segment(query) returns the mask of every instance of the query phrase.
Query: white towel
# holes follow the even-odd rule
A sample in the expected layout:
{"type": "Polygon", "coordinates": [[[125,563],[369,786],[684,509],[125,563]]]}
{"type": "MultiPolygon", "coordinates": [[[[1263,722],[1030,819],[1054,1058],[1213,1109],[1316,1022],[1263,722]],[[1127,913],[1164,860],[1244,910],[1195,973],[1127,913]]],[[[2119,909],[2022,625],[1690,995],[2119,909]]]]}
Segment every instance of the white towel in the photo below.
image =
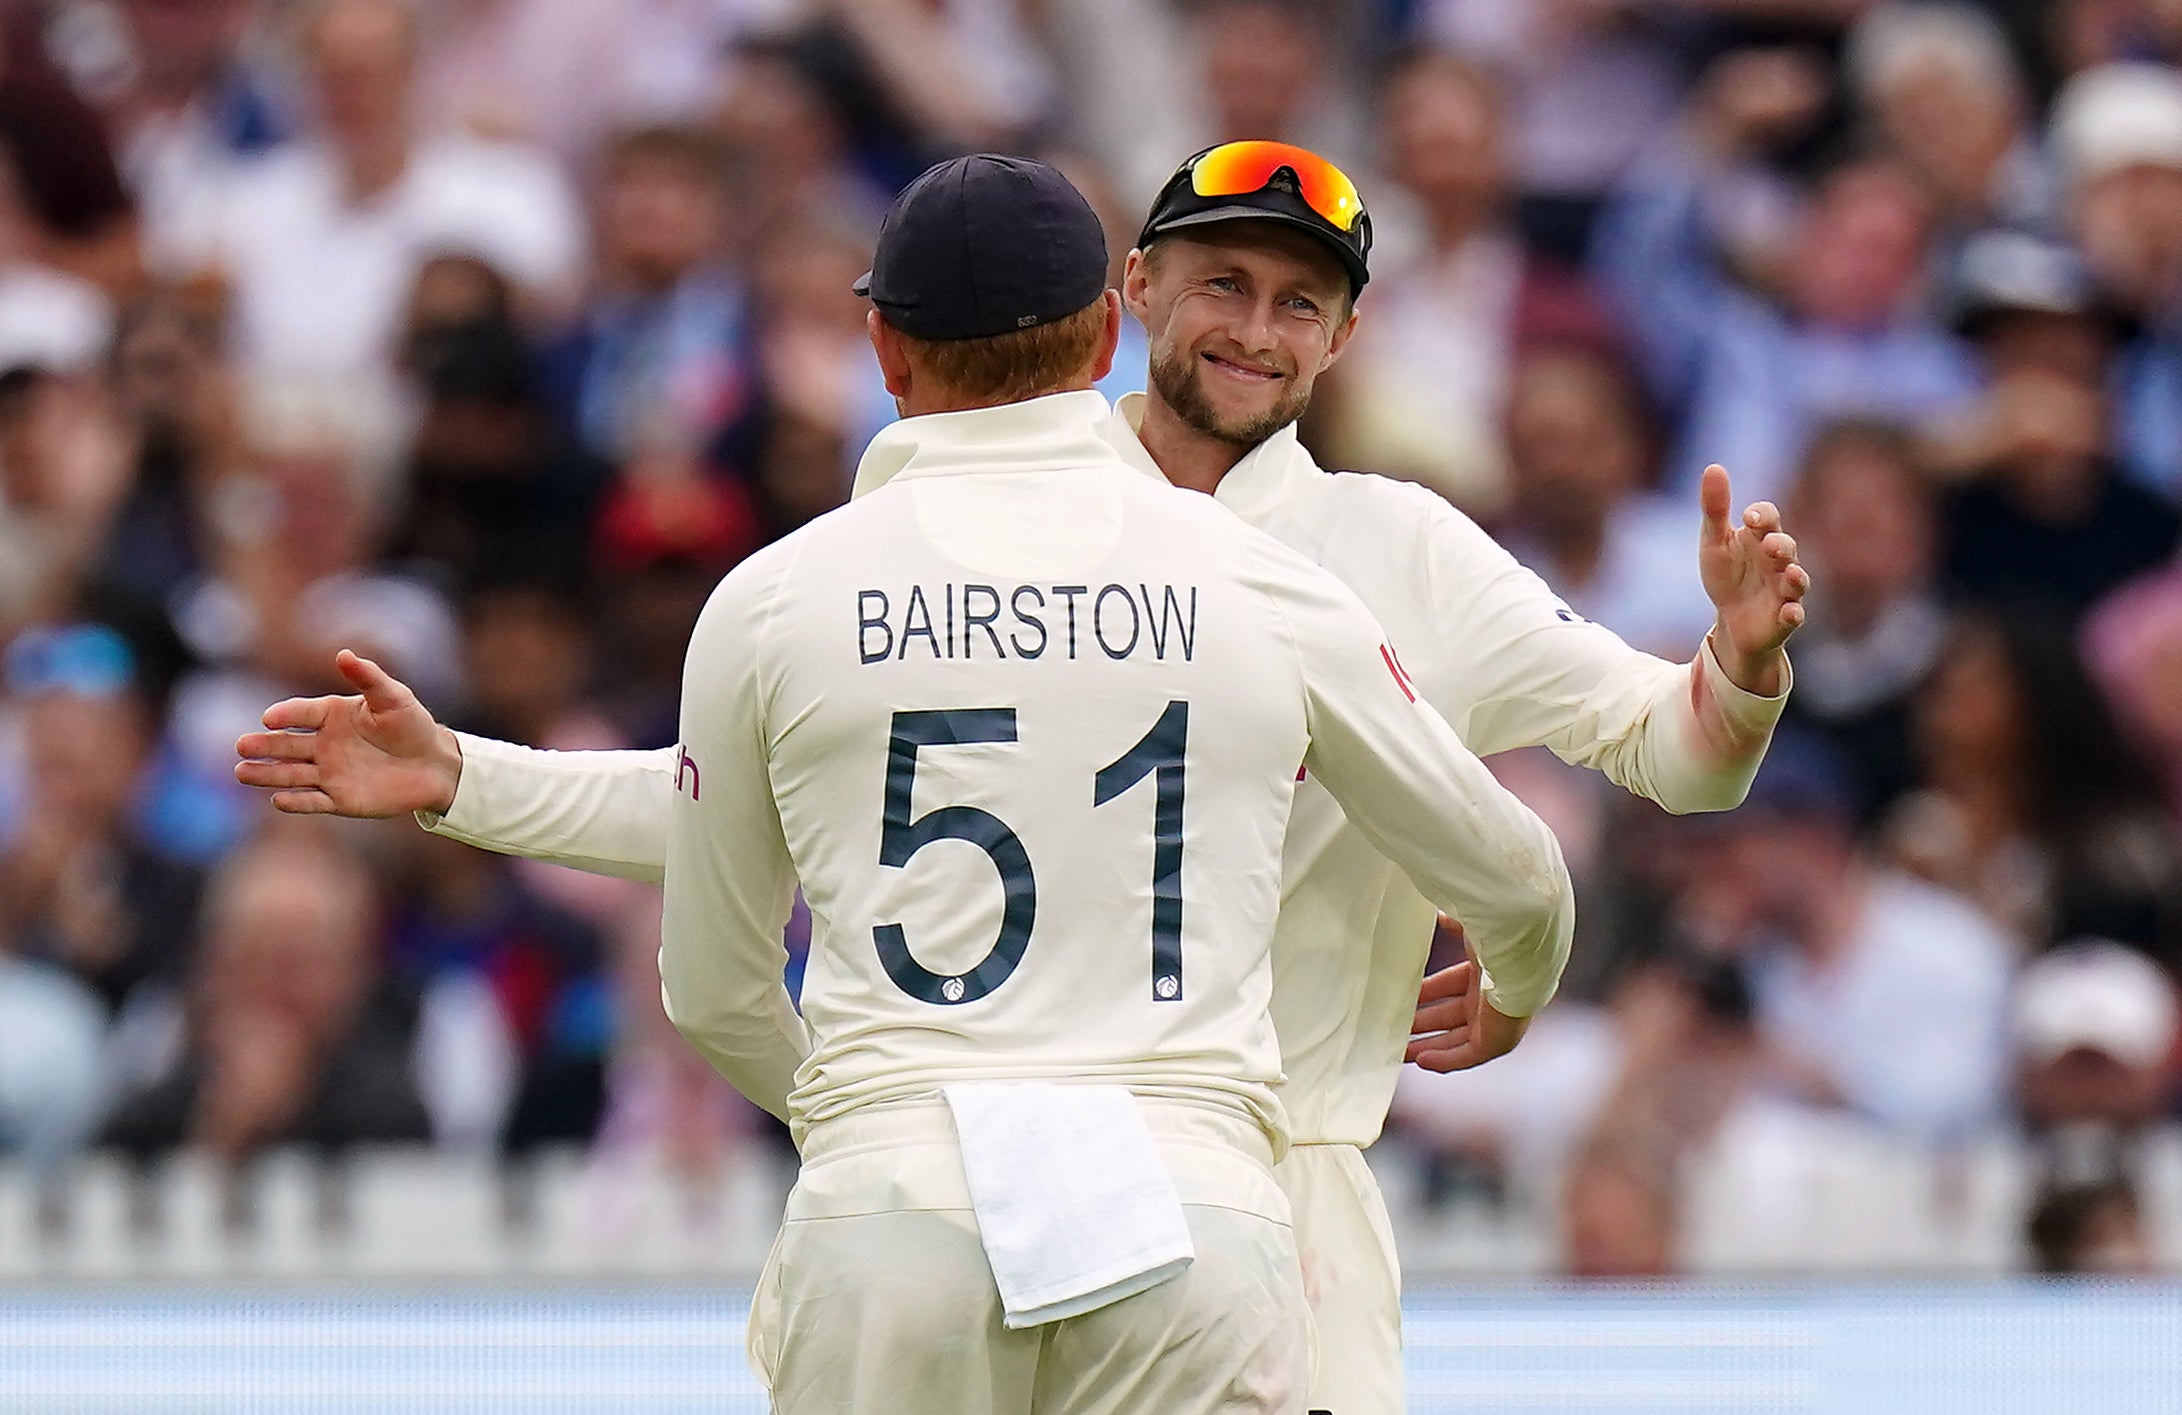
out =
{"type": "Polygon", "coordinates": [[[1086,1313],[1153,1287],[1188,1268],[1195,1255],[1175,1184],[1130,1093],[1119,1086],[1028,1083],[976,1083],[942,1087],[955,1119],[968,1186],[982,1241],[1003,1302],[1005,1326],[1018,1330],[1086,1313]]]}

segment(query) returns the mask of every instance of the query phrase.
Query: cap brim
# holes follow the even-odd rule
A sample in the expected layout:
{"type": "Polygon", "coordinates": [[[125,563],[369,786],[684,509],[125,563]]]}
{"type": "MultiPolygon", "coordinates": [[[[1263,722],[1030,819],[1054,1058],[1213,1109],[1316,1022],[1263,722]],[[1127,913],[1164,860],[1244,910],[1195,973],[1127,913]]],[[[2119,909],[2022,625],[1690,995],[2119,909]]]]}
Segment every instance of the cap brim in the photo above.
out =
{"type": "Polygon", "coordinates": [[[1145,232],[1147,240],[1183,229],[1241,220],[1249,220],[1276,223],[1307,232],[1336,254],[1354,285],[1360,290],[1369,280],[1368,268],[1356,252],[1325,226],[1304,218],[1255,206],[1234,205],[1193,212],[1157,222],[1145,232]]]}
{"type": "Polygon", "coordinates": [[[869,270],[857,279],[851,286],[851,292],[860,297],[869,298],[873,275],[869,270]]]}

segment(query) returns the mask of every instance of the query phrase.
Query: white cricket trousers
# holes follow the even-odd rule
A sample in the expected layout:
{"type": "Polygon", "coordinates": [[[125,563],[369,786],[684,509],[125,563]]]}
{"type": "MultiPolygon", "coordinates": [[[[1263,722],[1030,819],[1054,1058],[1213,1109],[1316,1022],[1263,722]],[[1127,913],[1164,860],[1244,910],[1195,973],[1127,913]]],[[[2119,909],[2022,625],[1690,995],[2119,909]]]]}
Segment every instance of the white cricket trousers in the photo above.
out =
{"type": "Polygon", "coordinates": [[[1274,1168],[1274,1176],[1290,1202],[1305,1284],[1317,1337],[1317,1371],[1305,1406],[1337,1415],[1405,1415],[1401,1333],[1400,1270],[1391,1227],[1379,1187],[1358,1146],[1345,1144],[1294,1145],[1274,1168]]]}
{"type": "Polygon", "coordinates": [[[1196,1257],[1182,1275],[1094,1312],[1025,1330],[1007,1330],[968,1196],[951,1112],[939,1099],[865,1108],[808,1130],[802,1168],[754,1300],[748,1344],[753,1367],[770,1388],[775,1415],[1196,1415],[1303,1415],[1314,1349],[1288,1205],[1272,1175],[1270,1144],[1250,1118],[1203,1103],[1139,1098],[1140,1106],[1183,1199],[1196,1257]]]}

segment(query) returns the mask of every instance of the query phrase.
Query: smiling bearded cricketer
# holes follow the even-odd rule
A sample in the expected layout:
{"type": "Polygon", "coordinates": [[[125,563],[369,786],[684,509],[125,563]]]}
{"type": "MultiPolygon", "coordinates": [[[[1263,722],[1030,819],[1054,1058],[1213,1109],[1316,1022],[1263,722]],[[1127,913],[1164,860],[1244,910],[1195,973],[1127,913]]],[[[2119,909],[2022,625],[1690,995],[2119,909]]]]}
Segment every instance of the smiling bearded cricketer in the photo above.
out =
{"type": "MultiPolygon", "coordinates": [[[[1701,481],[1694,550],[1717,621],[1686,664],[1651,657],[1580,617],[1461,513],[1427,490],[1375,476],[1321,470],[1294,433],[1316,382],[1352,338],[1368,273],[1371,221],[1351,180],[1318,155],[1284,144],[1239,141],[1192,156],[1162,189],[1125,269],[1123,302],[1150,334],[1150,393],[1121,399],[1109,436],[1142,472],[1203,493],[1346,581],[1389,632],[1401,682],[1440,712],[1478,756],[1540,744],[1677,814],[1734,808],[1759,767],[1791,682],[1784,644],[1801,621],[1809,577],[1768,502],[1732,517],[1728,473],[1708,467],[1701,481]]],[[[1271,1011],[1282,1051],[1293,1146],[1275,1170],[1291,1206],[1321,1351],[1309,1407],[1339,1415],[1396,1415],[1403,1410],[1398,1262],[1385,1208],[1362,1151],[1378,1137],[1404,1058],[1440,1071],[1480,1064],[1514,1047],[1527,1020],[1501,1015],[1474,960],[1423,979],[1436,912],[1313,780],[1299,784],[1284,849],[1271,1011]]],[[[483,847],[629,878],[662,879],[677,752],[547,753],[447,732],[399,681],[347,654],[339,664],[358,696],[283,701],[239,745],[238,776],[287,811],[377,816],[415,810],[427,828],[483,847]]],[[[897,469],[867,458],[856,479],[858,497],[884,484],[897,469]]]]}

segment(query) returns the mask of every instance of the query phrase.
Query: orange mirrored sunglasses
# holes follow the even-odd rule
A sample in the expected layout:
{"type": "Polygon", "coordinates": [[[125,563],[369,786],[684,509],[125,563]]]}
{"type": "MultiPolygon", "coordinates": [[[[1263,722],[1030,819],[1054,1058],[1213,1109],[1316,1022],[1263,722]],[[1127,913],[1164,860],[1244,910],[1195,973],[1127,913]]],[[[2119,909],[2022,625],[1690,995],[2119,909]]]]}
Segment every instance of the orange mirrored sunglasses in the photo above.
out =
{"type": "Polygon", "coordinates": [[[1283,166],[1294,172],[1302,198],[1313,211],[1342,232],[1353,231],[1365,208],[1352,180],[1336,166],[1308,150],[1279,142],[1253,140],[1232,142],[1211,149],[1193,161],[1190,174],[1193,192],[1199,197],[1212,198],[1248,195],[1265,190],[1283,166]]]}

